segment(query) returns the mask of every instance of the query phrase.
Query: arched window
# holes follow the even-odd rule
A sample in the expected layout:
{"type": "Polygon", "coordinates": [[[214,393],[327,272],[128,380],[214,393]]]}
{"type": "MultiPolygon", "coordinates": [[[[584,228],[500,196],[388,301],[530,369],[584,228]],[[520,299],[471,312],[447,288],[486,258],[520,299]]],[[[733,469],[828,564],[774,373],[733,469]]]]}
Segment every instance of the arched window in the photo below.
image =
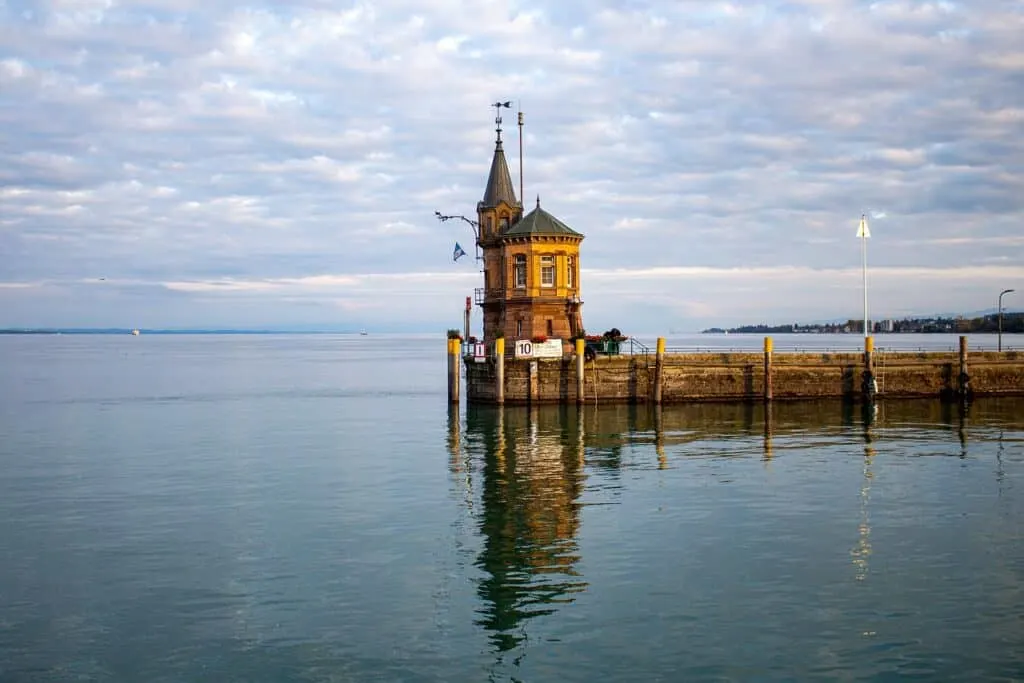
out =
{"type": "Polygon", "coordinates": [[[515,288],[525,288],[527,285],[527,263],[526,256],[522,254],[519,254],[514,256],[514,267],[513,280],[515,288]]]}
{"type": "Polygon", "coordinates": [[[501,222],[501,227],[502,233],[506,232],[509,227],[509,219],[506,215],[500,218],[501,222]]]}

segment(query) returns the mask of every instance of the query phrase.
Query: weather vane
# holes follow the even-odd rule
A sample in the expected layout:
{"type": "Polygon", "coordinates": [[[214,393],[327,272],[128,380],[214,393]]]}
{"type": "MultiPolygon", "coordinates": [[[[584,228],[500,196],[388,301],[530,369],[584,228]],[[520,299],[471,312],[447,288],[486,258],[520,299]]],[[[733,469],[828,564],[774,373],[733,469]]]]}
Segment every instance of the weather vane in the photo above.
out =
{"type": "Polygon", "coordinates": [[[502,107],[509,108],[511,107],[511,101],[500,102],[500,101],[490,105],[496,108],[496,118],[495,118],[497,137],[497,142],[501,141],[501,136],[502,127],[501,129],[502,118],[500,114],[500,110],[502,107]]]}

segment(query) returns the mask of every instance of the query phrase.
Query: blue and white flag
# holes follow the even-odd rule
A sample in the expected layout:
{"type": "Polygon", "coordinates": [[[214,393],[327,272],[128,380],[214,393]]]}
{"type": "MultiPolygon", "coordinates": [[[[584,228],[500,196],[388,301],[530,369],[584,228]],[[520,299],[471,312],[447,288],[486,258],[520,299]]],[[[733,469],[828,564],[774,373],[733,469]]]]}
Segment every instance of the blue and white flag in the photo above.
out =
{"type": "Polygon", "coordinates": [[[453,254],[453,260],[456,261],[462,256],[466,255],[466,253],[458,243],[456,243],[453,254]]]}

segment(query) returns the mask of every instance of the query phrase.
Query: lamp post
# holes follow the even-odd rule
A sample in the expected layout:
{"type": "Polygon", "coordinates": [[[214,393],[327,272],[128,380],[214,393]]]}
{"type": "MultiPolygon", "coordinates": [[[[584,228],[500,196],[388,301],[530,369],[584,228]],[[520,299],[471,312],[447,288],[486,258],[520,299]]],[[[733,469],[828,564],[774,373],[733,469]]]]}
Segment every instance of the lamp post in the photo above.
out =
{"type": "Polygon", "coordinates": [[[866,217],[862,214],[858,230],[857,235],[862,241],[862,268],[863,290],[864,338],[870,337],[870,332],[868,324],[868,301],[867,278],[867,253],[866,242],[870,235],[866,217]]]}
{"type": "Polygon", "coordinates": [[[1006,294],[1014,292],[1014,289],[1006,289],[999,294],[998,303],[998,344],[997,348],[1000,353],[1001,351],[1002,320],[1002,297],[1006,294]]]}

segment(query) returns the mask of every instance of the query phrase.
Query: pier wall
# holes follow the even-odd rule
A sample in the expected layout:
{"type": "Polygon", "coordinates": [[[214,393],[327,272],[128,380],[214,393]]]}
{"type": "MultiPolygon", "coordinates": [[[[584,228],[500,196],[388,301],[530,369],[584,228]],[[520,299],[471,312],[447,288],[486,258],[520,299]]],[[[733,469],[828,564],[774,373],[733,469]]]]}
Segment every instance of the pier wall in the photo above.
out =
{"type": "MultiPolygon", "coordinates": [[[[661,403],[672,403],[765,400],[765,368],[771,367],[771,400],[822,398],[859,398],[862,393],[865,353],[772,353],[768,365],[762,353],[696,353],[664,354],[661,376],[661,403]]],[[[952,397],[960,395],[961,358],[957,352],[886,352],[873,355],[874,374],[879,398],[952,397]]],[[[601,356],[584,364],[584,403],[648,403],[654,400],[657,377],[655,354],[623,356],[601,356]]],[[[577,403],[576,360],[571,356],[554,360],[516,360],[506,356],[504,363],[504,403],[509,404],[548,403],[577,403]]],[[[971,395],[1024,395],[1024,354],[1013,352],[972,352],[965,358],[971,395]]],[[[492,403],[496,398],[496,375],[494,358],[486,362],[466,362],[466,392],[469,403],[492,403]]]]}

